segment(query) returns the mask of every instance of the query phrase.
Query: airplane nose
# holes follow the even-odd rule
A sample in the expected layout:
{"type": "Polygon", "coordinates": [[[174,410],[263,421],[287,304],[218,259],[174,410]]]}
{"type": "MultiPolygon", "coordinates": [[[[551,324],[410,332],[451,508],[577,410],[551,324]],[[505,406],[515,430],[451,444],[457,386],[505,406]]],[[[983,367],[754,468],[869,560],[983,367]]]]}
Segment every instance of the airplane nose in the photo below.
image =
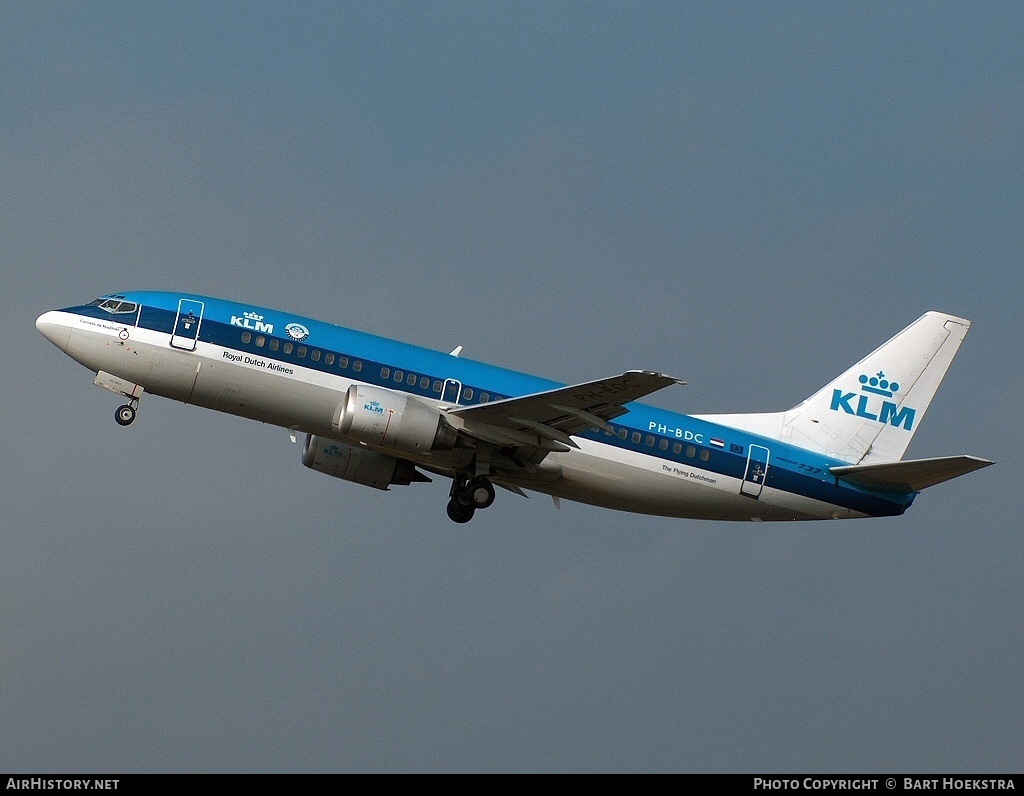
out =
{"type": "Polygon", "coordinates": [[[36,321],[36,327],[39,332],[62,351],[66,352],[71,332],[70,327],[61,321],[59,312],[53,311],[48,311],[39,316],[36,321]]]}

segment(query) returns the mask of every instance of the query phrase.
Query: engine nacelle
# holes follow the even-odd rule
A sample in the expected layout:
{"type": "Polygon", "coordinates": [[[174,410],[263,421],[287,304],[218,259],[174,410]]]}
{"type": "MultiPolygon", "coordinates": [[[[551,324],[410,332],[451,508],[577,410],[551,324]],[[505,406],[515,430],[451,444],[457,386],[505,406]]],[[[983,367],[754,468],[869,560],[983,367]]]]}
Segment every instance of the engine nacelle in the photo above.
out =
{"type": "Polygon", "coordinates": [[[395,457],[307,434],[302,453],[302,463],[307,467],[334,477],[387,491],[389,485],[407,485],[415,481],[429,481],[430,479],[418,472],[410,462],[395,457]]]}
{"type": "Polygon", "coordinates": [[[340,403],[335,425],[341,434],[372,446],[392,449],[408,453],[426,453],[432,451],[451,451],[454,447],[458,433],[444,418],[441,411],[414,398],[388,389],[364,385],[353,384],[349,387],[345,400],[340,403]]]}

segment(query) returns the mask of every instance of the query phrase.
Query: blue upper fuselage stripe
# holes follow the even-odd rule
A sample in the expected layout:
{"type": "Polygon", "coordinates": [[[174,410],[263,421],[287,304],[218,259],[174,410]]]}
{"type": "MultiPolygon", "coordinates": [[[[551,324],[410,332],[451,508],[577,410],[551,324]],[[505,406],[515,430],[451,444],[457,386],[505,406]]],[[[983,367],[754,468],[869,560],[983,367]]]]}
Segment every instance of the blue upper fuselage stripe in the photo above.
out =
{"type": "MultiPolygon", "coordinates": [[[[455,379],[474,391],[474,400],[460,402],[466,405],[478,404],[481,391],[492,397],[515,397],[560,388],[564,384],[287,313],[195,295],[154,292],[131,292],[117,295],[143,306],[138,318],[139,327],[171,335],[181,298],[204,303],[199,340],[295,368],[311,369],[415,395],[437,399],[432,387],[436,380],[455,379]],[[299,345],[349,359],[348,368],[297,356],[299,345]],[[249,312],[258,314],[273,333],[251,330],[231,323],[249,312]],[[292,354],[255,345],[257,335],[294,344],[292,354]],[[417,375],[416,385],[381,377],[382,367],[417,375]],[[308,337],[297,343],[283,333],[289,323],[300,323],[310,331],[308,337]],[[420,387],[420,378],[426,376],[432,384],[425,389],[420,387]],[[251,331],[251,342],[242,344],[242,333],[251,331]],[[357,359],[363,366],[357,373],[352,366],[357,359]]],[[[744,478],[749,445],[762,445],[772,452],[764,485],[877,516],[900,514],[912,503],[914,495],[872,492],[828,477],[828,467],[849,464],[775,440],[635,402],[625,405],[629,412],[612,423],[629,431],[625,439],[588,429],[577,436],[619,448],[738,479],[744,478]],[[684,456],[689,445],[708,455],[706,461],[684,456]],[[684,451],[675,454],[672,444],[682,442],[684,451]],[[661,439],[669,439],[669,448],[663,451],[659,446],[661,439]],[[652,447],[646,443],[650,435],[656,440],[652,447]],[[640,442],[634,442],[634,432],[640,432],[640,442]],[[710,444],[712,439],[722,442],[721,447],[710,444]]],[[[136,315],[113,315],[95,306],[76,306],[63,311],[134,325],[136,315]]]]}

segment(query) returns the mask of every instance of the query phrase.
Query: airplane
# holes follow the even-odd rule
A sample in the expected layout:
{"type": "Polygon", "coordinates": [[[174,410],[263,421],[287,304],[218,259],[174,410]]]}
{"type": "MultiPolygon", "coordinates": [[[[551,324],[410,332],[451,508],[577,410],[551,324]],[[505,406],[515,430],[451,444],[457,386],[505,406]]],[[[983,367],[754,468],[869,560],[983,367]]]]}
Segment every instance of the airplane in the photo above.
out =
{"type": "Polygon", "coordinates": [[[141,398],[147,393],[276,425],[305,436],[301,464],[326,475],[379,489],[432,480],[427,473],[452,480],[446,512],[455,523],[465,523],[495,502],[496,486],[525,497],[528,491],[608,508],[667,517],[745,521],[771,521],[901,516],[923,489],[992,464],[989,460],[965,455],[906,460],[902,458],[971,322],[942,312],[928,312],[791,410],[764,413],[684,415],[638,403],[646,395],[683,381],[661,373],[640,369],[570,386],[463,358],[460,346],[447,354],[279,311],[197,295],[166,292],[125,292],[39,315],[36,328],[63,352],[95,373],[94,383],[128,400],[116,409],[115,422],[126,427],[135,421],[141,398]]]}

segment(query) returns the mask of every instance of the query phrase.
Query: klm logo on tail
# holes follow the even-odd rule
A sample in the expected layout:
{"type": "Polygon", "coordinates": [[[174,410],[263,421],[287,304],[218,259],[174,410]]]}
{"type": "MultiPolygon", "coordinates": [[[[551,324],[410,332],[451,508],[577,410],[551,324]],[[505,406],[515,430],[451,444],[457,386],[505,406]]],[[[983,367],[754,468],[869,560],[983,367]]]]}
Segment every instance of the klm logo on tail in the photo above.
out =
{"type": "Polygon", "coordinates": [[[911,431],[917,410],[907,407],[900,407],[890,400],[899,390],[900,386],[897,382],[888,382],[883,371],[879,371],[876,376],[861,375],[859,379],[861,386],[861,394],[834,389],[831,402],[830,409],[874,421],[911,431]],[[880,401],[872,396],[882,397],[880,401]]]}

